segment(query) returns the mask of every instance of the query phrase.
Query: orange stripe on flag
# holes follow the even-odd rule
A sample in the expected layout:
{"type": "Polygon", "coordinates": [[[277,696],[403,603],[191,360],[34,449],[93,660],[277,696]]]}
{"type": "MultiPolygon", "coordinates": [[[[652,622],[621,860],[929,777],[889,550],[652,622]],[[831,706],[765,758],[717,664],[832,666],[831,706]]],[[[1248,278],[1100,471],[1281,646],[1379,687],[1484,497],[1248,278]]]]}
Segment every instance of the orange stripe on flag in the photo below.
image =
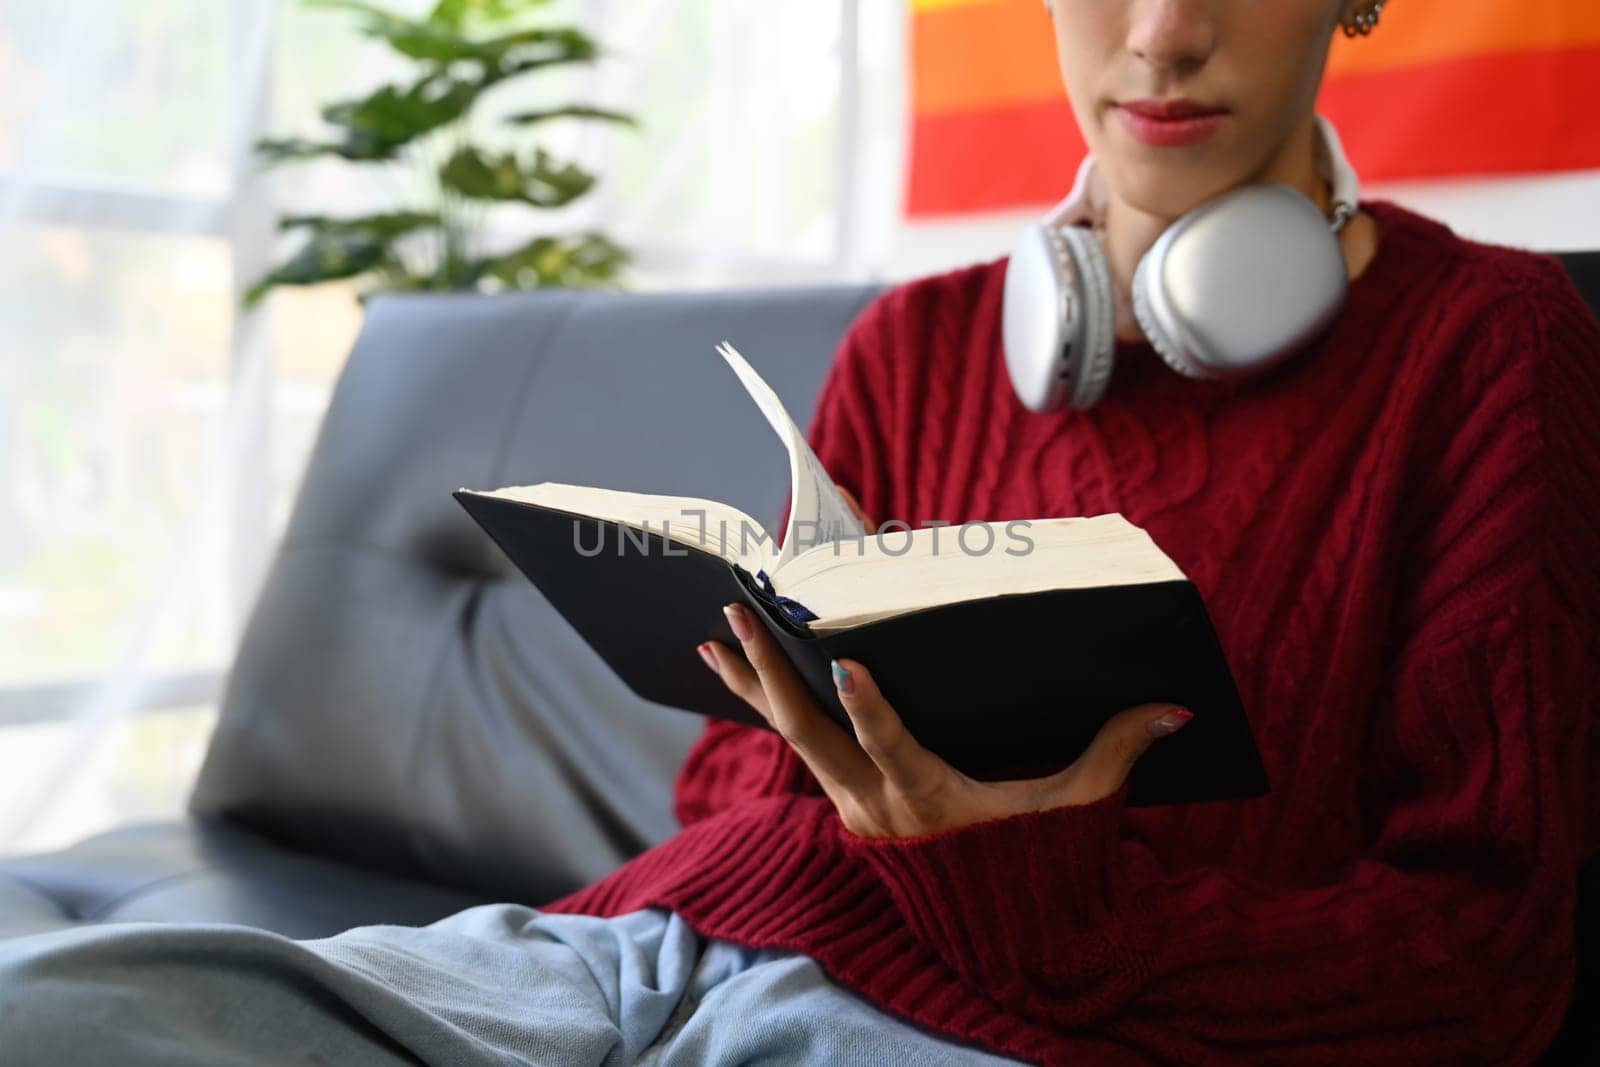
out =
{"type": "Polygon", "coordinates": [[[912,27],[913,108],[918,115],[930,114],[1065,97],[1065,91],[1059,74],[1050,19],[1037,0],[966,0],[917,14],[912,27]]]}
{"type": "MultiPolygon", "coordinates": [[[[913,105],[917,115],[1048,100],[1065,93],[1058,70],[1050,19],[1036,0],[915,0],[912,29],[913,105]]],[[[1595,0],[1522,0],[1514,5],[1501,0],[1408,0],[1385,9],[1378,31],[1368,38],[1348,39],[1336,32],[1327,67],[1328,80],[1342,75],[1408,68],[1471,56],[1519,53],[1600,44],[1600,3],[1595,0]]]]}
{"type": "Polygon", "coordinates": [[[1522,0],[1513,4],[1502,0],[1406,0],[1384,8],[1378,29],[1368,38],[1348,39],[1337,33],[1328,64],[1328,78],[1347,73],[1395,69],[1479,55],[1520,53],[1600,44],[1600,3],[1595,0],[1522,0]]]}

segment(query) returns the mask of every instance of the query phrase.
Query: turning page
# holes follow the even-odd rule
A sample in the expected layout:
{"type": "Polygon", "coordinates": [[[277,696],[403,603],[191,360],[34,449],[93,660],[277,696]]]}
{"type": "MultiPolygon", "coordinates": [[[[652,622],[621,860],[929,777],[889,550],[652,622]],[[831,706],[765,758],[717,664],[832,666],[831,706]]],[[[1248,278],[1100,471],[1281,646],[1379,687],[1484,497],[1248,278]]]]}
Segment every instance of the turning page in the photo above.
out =
{"type": "Polygon", "coordinates": [[[784,443],[790,457],[791,501],[788,522],[782,536],[782,547],[773,565],[774,571],[807,548],[834,541],[853,540],[864,535],[866,531],[774,391],[730,344],[724,340],[717,348],[784,443]]]}

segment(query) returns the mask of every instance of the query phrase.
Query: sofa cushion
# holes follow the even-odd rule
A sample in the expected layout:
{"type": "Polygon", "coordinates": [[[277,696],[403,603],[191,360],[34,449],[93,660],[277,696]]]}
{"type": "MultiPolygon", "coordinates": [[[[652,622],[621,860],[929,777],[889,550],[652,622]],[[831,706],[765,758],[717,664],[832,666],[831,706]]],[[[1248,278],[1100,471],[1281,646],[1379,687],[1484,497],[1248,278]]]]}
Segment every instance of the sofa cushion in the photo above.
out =
{"type": "Polygon", "coordinates": [[[412,880],[380,875],[332,859],[295,852],[248,831],[200,819],[133,825],[92,837],[62,851],[0,860],[0,937],[18,936],[89,923],[118,921],[219,922],[247,925],[296,937],[323,937],[354,926],[375,923],[421,925],[483,901],[466,893],[412,880]]]}

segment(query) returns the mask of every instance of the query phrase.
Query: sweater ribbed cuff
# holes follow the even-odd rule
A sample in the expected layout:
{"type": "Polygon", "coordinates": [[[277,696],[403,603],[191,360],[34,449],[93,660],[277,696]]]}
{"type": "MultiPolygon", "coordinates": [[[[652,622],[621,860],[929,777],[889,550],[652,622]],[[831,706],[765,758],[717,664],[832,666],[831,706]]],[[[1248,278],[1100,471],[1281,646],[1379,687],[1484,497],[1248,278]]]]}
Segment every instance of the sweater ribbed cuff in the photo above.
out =
{"type": "Polygon", "coordinates": [[[1126,782],[1119,790],[1093,803],[1018,814],[915,837],[863,838],[839,824],[840,842],[849,853],[865,862],[880,877],[916,935],[976,986],[997,994],[1010,987],[1055,979],[1063,981],[1116,966],[1117,949],[1118,937],[1108,920],[1117,904],[1121,880],[1118,840],[1129,787],[1126,782]]]}

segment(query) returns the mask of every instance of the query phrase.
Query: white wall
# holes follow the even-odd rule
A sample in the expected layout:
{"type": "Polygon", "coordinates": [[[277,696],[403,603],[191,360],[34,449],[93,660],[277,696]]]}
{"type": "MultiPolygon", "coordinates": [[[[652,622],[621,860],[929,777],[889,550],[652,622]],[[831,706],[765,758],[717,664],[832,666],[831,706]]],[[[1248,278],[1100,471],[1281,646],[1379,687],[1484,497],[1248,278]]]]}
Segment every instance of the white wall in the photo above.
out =
{"type": "Polygon", "coordinates": [[[1370,196],[1390,198],[1447,222],[1461,235],[1475,239],[1547,251],[1600,249],[1600,170],[1510,179],[1442,182],[1374,183],[1370,196]]]}
{"type": "MultiPolygon", "coordinates": [[[[1375,183],[1363,185],[1363,197],[1393,200],[1444,222],[1464,237],[1544,251],[1600,250],[1600,170],[1514,179],[1375,183]]],[[[898,280],[962,266],[1008,253],[1021,226],[1049,208],[1047,204],[1036,211],[1011,212],[965,218],[902,224],[897,228],[880,270],[884,278],[898,280]]]]}

